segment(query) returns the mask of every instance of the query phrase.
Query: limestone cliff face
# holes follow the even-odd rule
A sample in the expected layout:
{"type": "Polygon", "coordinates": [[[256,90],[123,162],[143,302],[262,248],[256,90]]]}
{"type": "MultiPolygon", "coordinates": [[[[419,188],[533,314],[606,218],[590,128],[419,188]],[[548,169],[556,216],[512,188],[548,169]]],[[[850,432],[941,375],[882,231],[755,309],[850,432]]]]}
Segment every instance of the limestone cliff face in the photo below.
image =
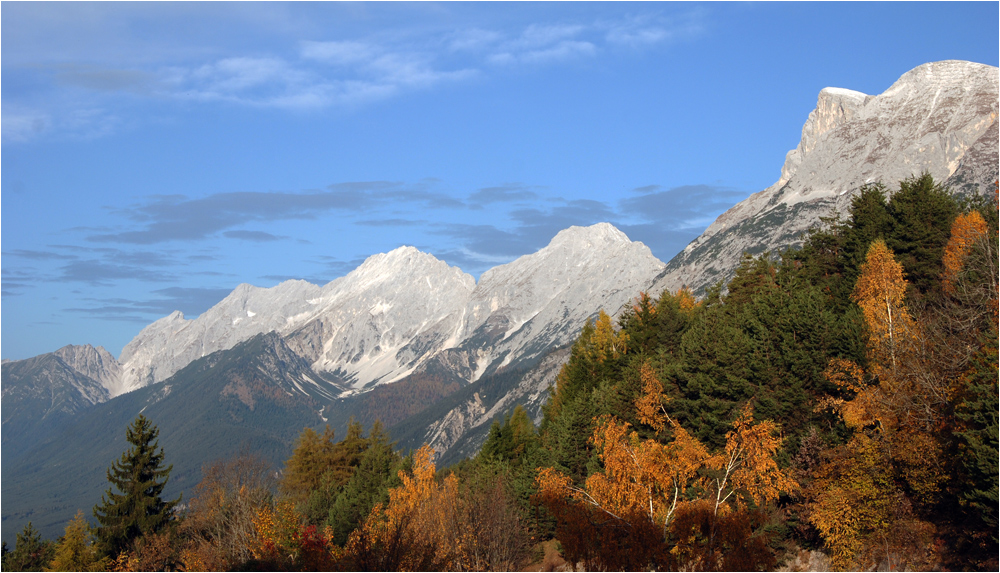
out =
{"type": "Polygon", "coordinates": [[[717,281],[730,278],[744,252],[776,251],[801,243],[801,234],[835,212],[846,213],[853,195],[866,183],[881,181],[892,191],[901,180],[927,172],[959,193],[991,193],[998,174],[998,68],[964,61],[944,61],[926,64],[907,72],[882,94],[872,96],[845,89],[827,88],[820,92],[817,105],[804,124],[800,145],[788,153],[778,182],[723,213],[706,231],[669,262],[653,290],[657,292],[686,285],[698,292],[717,281]]]}

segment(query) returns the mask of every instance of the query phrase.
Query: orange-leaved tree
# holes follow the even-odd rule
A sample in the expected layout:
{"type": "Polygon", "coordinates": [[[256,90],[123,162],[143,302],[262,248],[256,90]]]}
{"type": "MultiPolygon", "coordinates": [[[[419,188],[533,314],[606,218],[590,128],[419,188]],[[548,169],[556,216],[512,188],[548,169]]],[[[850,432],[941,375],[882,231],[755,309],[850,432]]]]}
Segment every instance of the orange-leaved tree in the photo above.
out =
{"type": "Polygon", "coordinates": [[[903,270],[883,241],[875,240],[870,247],[852,296],[862,311],[867,329],[867,370],[848,360],[832,358],[824,374],[828,380],[837,385],[848,398],[826,400],[839,412],[846,426],[854,431],[853,437],[843,446],[825,452],[825,460],[815,472],[816,479],[806,493],[810,520],[822,534],[836,567],[845,569],[907,565],[919,568],[933,565],[933,527],[914,516],[912,502],[931,502],[947,476],[943,468],[942,449],[936,437],[954,383],[945,377],[931,375],[927,363],[927,340],[905,304],[906,282],[903,270]]]}
{"type": "Polygon", "coordinates": [[[951,236],[944,250],[943,261],[944,269],[942,278],[944,291],[949,294],[955,294],[955,284],[969,254],[975,243],[988,235],[988,229],[985,221],[978,211],[971,211],[967,213],[959,214],[954,221],[951,231],[951,236]]]}
{"type": "Polygon", "coordinates": [[[748,506],[759,506],[776,499],[780,491],[790,491],[796,484],[778,468],[772,457],[780,444],[773,423],[752,424],[752,408],[745,406],[727,437],[726,453],[713,454],[665,413],[663,387],[649,363],[640,366],[643,394],[635,401],[639,420],[670,440],[642,439],[628,424],[608,415],[600,418],[592,437],[604,469],[588,477],[583,487],[576,487],[570,477],[553,468],[540,468],[537,479],[539,499],[557,518],[557,535],[569,560],[582,562],[586,568],[637,569],[653,566],[737,566],[720,555],[728,549],[743,550],[742,556],[755,555],[746,565],[769,563],[770,555],[762,544],[755,544],[756,553],[747,550],[746,539],[729,538],[726,534],[736,532],[749,538],[749,528],[716,527],[730,516],[743,515],[748,506]],[[679,515],[687,516],[684,520],[674,519],[679,515]]]}
{"type": "Polygon", "coordinates": [[[472,539],[471,532],[462,527],[457,477],[451,474],[439,485],[435,479],[434,450],[426,444],[414,454],[412,473],[398,472],[403,485],[389,490],[388,505],[376,504],[363,525],[352,533],[345,548],[348,565],[358,570],[457,570],[466,569],[468,546],[472,539]]]}
{"type": "Polygon", "coordinates": [[[253,521],[256,535],[251,542],[250,551],[256,566],[264,570],[291,571],[313,571],[332,570],[342,556],[342,551],[331,541],[332,533],[329,527],[320,532],[314,525],[307,525],[303,516],[297,512],[292,501],[286,499],[279,502],[273,507],[264,507],[259,510],[253,521]]]}
{"type": "Polygon", "coordinates": [[[889,373],[894,374],[903,353],[910,349],[917,334],[916,325],[907,310],[904,302],[907,282],[904,277],[902,265],[895,260],[892,250],[888,248],[883,240],[877,239],[870,247],[852,296],[862,310],[868,330],[869,338],[868,351],[870,360],[878,375],[889,373]]]}

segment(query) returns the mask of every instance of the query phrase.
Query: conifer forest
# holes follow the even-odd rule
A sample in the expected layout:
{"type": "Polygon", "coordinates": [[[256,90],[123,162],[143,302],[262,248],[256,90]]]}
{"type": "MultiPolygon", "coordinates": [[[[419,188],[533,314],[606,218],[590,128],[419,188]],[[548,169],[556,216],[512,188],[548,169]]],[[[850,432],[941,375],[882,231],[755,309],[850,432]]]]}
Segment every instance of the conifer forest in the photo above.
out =
{"type": "Polygon", "coordinates": [[[638,294],[616,321],[604,312],[583,325],[536,425],[521,406],[496,419],[478,455],[440,468],[430,447],[399,452],[384,426],[352,423],[343,437],[323,428],[304,428],[281,467],[271,467],[252,451],[208,464],[192,494],[175,500],[161,497],[174,458],[185,454],[158,447],[156,421],[139,416],[123,433],[128,446],[119,460],[109,460],[107,493],[75,516],[59,539],[43,539],[30,524],[3,548],[3,571],[192,571],[847,570],[998,570],[998,197],[957,197],[925,174],[890,186],[869,183],[854,198],[849,213],[809,232],[798,249],[745,257],[731,280],[698,297],[686,290],[638,294]]]}

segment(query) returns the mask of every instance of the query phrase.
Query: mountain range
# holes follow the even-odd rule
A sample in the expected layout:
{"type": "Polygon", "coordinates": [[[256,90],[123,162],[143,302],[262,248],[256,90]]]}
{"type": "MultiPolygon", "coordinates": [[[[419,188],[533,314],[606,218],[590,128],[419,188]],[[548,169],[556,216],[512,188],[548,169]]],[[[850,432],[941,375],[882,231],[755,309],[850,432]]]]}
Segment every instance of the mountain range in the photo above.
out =
{"type": "Polygon", "coordinates": [[[655,294],[685,286],[698,293],[731,277],[743,253],[777,252],[801,242],[803,233],[826,217],[845,212],[854,193],[867,182],[882,181],[891,189],[901,179],[927,172],[959,193],[992,193],[998,174],[998,68],[967,62],[949,61],[926,64],[907,73],[876,97],[835,87],[822,90],[796,149],[789,151],[778,182],[728,210],[666,265],[609,223],[563,229],[543,249],[485,272],[479,280],[411,246],[372,256],[354,271],[323,286],[289,280],[269,289],[240,284],[223,300],[193,320],[177,311],[143,328],[116,359],[102,347],[71,346],[25,360],[2,363],[3,537],[8,540],[30,519],[46,536],[56,537],[76,509],[92,507],[105,487],[104,470],[123,449],[123,429],[140,411],[153,419],[161,430],[161,443],[175,467],[167,492],[172,496],[197,484],[202,464],[250,447],[280,467],[300,429],[328,424],[341,434],[351,417],[367,425],[381,419],[402,450],[430,442],[444,464],[477,452],[492,421],[520,403],[535,420],[581,326],[603,310],[614,317],[642,291],[655,294]]]}

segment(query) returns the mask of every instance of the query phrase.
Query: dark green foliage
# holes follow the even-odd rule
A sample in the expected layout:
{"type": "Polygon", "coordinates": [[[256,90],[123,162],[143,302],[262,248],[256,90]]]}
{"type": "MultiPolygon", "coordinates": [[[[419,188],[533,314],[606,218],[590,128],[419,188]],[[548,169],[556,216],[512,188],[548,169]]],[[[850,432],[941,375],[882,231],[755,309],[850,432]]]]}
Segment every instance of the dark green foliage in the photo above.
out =
{"type": "Polygon", "coordinates": [[[388,489],[400,485],[398,473],[403,468],[404,462],[395,451],[380,423],[376,422],[371,431],[357,466],[329,508],[325,517],[325,524],[332,528],[334,542],[341,546],[345,543],[350,533],[362,524],[376,503],[388,503],[388,489]]]}
{"type": "Polygon", "coordinates": [[[1000,467],[997,456],[1000,449],[997,406],[1000,401],[997,389],[997,373],[996,369],[998,348],[997,330],[995,326],[990,334],[984,337],[982,348],[973,356],[972,367],[965,381],[964,391],[955,411],[955,416],[962,424],[962,428],[956,432],[960,445],[961,465],[968,483],[959,494],[961,502],[969,508],[969,512],[992,533],[992,546],[997,546],[998,510],[998,498],[1000,467]]]}
{"type": "Polygon", "coordinates": [[[896,258],[903,266],[911,286],[908,295],[926,296],[933,291],[939,291],[939,280],[943,269],[942,258],[944,248],[950,237],[952,223],[959,212],[958,203],[945,188],[935,183],[929,173],[901,182],[899,191],[890,198],[887,210],[892,219],[891,232],[887,238],[887,244],[894,252],[896,258]]]}
{"type": "Polygon", "coordinates": [[[548,465],[559,468],[571,476],[576,484],[581,485],[589,475],[589,468],[596,453],[590,441],[593,432],[594,420],[597,413],[592,406],[590,392],[577,394],[566,401],[555,418],[550,421],[546,429],[546,440],[548,447],[549,461],[548,465]]]}
{"type": "Polygon", "coordinates": [[[488,466],[492,468],[491,472],[498,475],[502,473],[509,484],[511,494],[525,515],[532,510],[531,497],[536,491],[534,482],[537,468],[544,465],[545,461],[538,434],[532,421],[522,407],[518,404],[513,411],[505,416],[502,425],[498,419],[493,422],[489,435],[476,459],[476,466],[488,466]]]}
{"type": "MultiPolygon", "coordinates": [[[[835,309],[841,313],[851,306],[850,296],[871,243],[878,238],[884,239],[902,265],[910,285],[907,298],[911,304],[938,296],[943,250],[950,236],[952,222],[960,211],[959,202],[928,174],[901,181],[899,189],[887,199],[887,188],[879,183],[864,186],[852,200],[851,210],[846,221],[835,219],[825,220],[826,229],[811,232],[801,250],[786,253],[785,257],[796,265],[801,276],[833,298],[835,309]]],[[[981,198],[972,201],[979,208],[986,202],[981,198]]],[[[991,217],[996,220],[995,210],[991,217]]]]}
{"type": "Polygon", "coordinates": [[[848,228],[851,232],[845,233],[843,250],[846,266],[849,270],[846,276],[846,283],[852,285],[856,280],[861,266],[872,242],[880,238],[886,240],[893,228],[894,221],[888,210],[886,188],[881,182],[863,186],[852,199],[848,228]]]}
{"type": "MultiPolygon", "coordinates": [[[[348,425],[346,438],[338,443],[333,441],[334,433],[328,426],[322,436],[308,428],[303,429],[292,456],[287,462],[280,489],[288,498],[297,503],[298,509],[311,525],[319,525],[325,522],[336,499],[361,462],[364,454],[370,446],[370,439],[364,438],[362,425],[352,420],[348,425]]],[[[377,420],[372,433],[382,434],[381,424],[377,420]]]]}
{"type": "Polygon", "coordinates": [[[534,426],[523,407],[517,405],[513,411],[505,416],[503,424],[496,420],[492,424],[489,435],[481,450],[480,455],[500,461],[505,461],[519,466],[523,461],[532,456],[537,447],[537,439],[534,426]]]}
{"type": "Polygon", "coordinates": [[[4,549],[2,560],[2,570],[7,571],[43,571],[53,559],[55,552],[55,544],[47,540],[43,541],[40,534],[33,526],[30,521],[21,532],[17,534],[15,549],[8,552],[6,548],[6,542],[3,543],[4,549]]]}
{"type": "Polygon", "coordinates": [[[737,408],[752,399],[757,418],[779,420],[787,433],[798,434],[819,417],[808,404],[834,390],[822,375],[831,357],[838,356],[856,360],[863,356],[863,348],[856,341],[858,317],[854,314],[838,315],[831,307],[831,300],[821,289],[799,278],[793,265],[776,266],[765,256],[745,259],[732,282],[724,303],[702,310],[683,337],[677,368],[660,376],[674,399],[666,406],[686,428],[707,444],[716,447],[721,446],[737,408]]]}
{"type": "Polygon", "coordinates": [[[107,471],[107,479],[112,485],[102,497],[102,502],[92,511],[100,524],[95,531],[101,551],[105,554],[112,557],[127,549],[136,538],[161,531],[173,518],[173,509],[180,500],[164,501],[161,495],[173,466],[162,467],[164,454],[158,443],[159,430],[150,421],[140,414],[126,431],[126,441],[133,446],[120,457],[107,471]]]}

